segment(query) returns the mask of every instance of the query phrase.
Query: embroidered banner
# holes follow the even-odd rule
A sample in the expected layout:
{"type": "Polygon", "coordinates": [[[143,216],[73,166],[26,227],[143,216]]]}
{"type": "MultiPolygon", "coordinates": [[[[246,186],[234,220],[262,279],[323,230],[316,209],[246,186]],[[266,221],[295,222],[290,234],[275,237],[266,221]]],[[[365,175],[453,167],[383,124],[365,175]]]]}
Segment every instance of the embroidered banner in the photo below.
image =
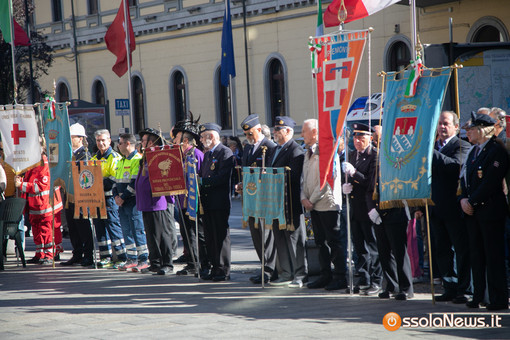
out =
{"type": "Polygon", "coordinates": [[[40,165],[41,157],[41,147],[39,139],[39,132],[35,116],[35,112],[32,105],[8,105],[4,106],[0,106],[0,131],[2,139],[5,159],[5,163],[15,170],[16,174],[21,174],[33,167],[40,165]]]}
{"type": "Polygon", "coordinates": [[[386,80],[386,90],[385,107],[380,152],[380,207],[384,209],[402,205],[401,200],[407,200],[409,205],[424,205],[424,199],[431,200],[431,166],[433,149],[438,121],[451,71],[450,67],[440,69],[424,69],[421,77],[418,82],[415,96],[411,98],[404,98],[410,72],[406,71],[401,79],[396,79],[397,72],[388,74],[386,80]]]}
{"type": "Polygon", "coordinates": [[[187,192],[185,183],[182,159],[180,148],[169,146],[164,146],[162,149],[145,151],[148,167],[149,175],[152,191],[152,196],[156,197],[172,195],[186,194],[187,192]]]}
{"type": "Polygon", "coordinates": [[[321,146],[320,163],[320,184],[321,188],[328,182],[333,189],[334,181],[332,168],[333,164],[333,157],[338,147],[337,143],[349,108],[359,69],[359,66],[368,34],[367,30],[315,37],[313,39],[312,60],[316,64],[312,66],[316,81],[319,128],[319,142],[321,146]]]}
{"type": "Polygon", "coordinates": [[[87,209],[89,209],[91,218],[97,218],[97,210],[99,207],[101,219],[106,219],[107,217],[103,184],[103,179],[100,161],[88,161],[88,165],[86,161],[77,161],[71,163],[72,167],[74,191],[75,207],[74,216],[75,220],[80,218],[80,207],[82,210],[83,218],[85,219],[89,218],[89,213],[87,209]]]}
{"type": "Polygon", "coordinates": [[[193,154],[186,157],[186,180],[188,184],[187,207],[187,213],[190,219],[194,221],[196,220],[198,204],[198,184],[196,178],[196,160],[193,154]]]}
{"type": "Polygon", "coordinates": [[[72,150],[69,127],[69,121],[67,109],[67,105],[63,103],[46,102],[39,106],[39,112],[44,122],[44,132],[47,148],[47,152],[50,169],[51,183],[51,191],[56,186],[61,186],[70,194],[74,194],[74,188],[72,184],[72,174],[71,170],[72,150]]]}
{"type": "Polygon", "coordinates": [[[261,173],[261,168],[257,168],[243,167],[243,227],[247,226],[248,217],[254,217],[256,227],[258,224],[258,219],[263,217],[266,229],[271,229],[273,220],[278,219],[279,229],[288,229],[285,217],[285,168],[265,168],[265,172],[261,173]]]}

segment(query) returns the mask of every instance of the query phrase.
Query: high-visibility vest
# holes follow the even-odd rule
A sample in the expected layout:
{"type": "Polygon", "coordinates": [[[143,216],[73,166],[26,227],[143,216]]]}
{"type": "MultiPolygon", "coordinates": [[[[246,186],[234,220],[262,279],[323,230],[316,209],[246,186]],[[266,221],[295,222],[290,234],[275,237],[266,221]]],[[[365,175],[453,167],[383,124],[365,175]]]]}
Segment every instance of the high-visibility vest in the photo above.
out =
{"type": "Polygon", "coordinates": [[[105,196],[112,196],[113,194],[112,189],[115,182],[115,178],[117,167],[118,162],[121,158],[120,154],[116,152],[110,147],[102,156],[99,150],[90,160],[102,160],[101,164],[103,179],[103,184],[104,188],[105,196]]]}
{"type": "Polygon", "coordinates": [[[119,195],[124,201],[131,197],[135,196],[135,181],[139,171],[140,163],[141,158],[142,160],[142,155],[135,150],[134,152],[127,157],[123,157],[117,164],[117,169],[115,177],[115,183],[113,188],[113,192],[114,196],[119,195]]]}

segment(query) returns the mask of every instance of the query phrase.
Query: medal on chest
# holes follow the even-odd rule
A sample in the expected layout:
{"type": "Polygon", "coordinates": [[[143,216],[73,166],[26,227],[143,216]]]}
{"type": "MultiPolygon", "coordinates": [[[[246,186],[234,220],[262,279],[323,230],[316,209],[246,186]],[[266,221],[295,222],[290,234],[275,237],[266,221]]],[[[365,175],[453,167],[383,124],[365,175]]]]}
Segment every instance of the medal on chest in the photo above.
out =
{"type": "Polygon", "coordinates": [[[210,168],[211,171],[215,170],[216,166],[215,164],[217,163],[217,159],[213,159],[210,168]]]}
{"type": "Polygon", "coordinates": [[[477,172],[478,178],[481,179],[483,178],[483,171],[482,169],[478,169],[477,172]]]}

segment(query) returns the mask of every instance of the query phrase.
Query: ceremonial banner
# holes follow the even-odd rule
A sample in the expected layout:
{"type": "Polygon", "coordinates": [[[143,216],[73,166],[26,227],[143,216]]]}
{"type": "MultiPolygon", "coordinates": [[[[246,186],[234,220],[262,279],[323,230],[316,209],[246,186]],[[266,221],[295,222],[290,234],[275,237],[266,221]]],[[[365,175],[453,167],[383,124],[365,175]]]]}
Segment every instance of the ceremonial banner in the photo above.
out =
{"type": "Polygon", "coordinates": [[[292,226],[286,224],[285,213],[285,195],[286,191],[285,184],[285,168],[265,168],[265,172],[261,174],[261,168],[257,168],[243,167],[243,227],[247,227],[248,217],[255,217],[255,226],[258,226],[258,218],[263,218],[265,222],[265,229],[271,229],[273,221],[278,219],[279,229],[287,229],[292,226]]]}
{"type": "Polygon", "coordinates": [[[401,79],[396,79],[397,73],[389,73],[386,78],[386,88],[385,109],[382,130],[382,135],[380,151],[380,208],[385,209],[402,205],[402,200],[407,200],[408,204],[412,206],[424,205],[424,200],[431,202],[431,169],[433,149],[438,121],[451,72],[450,68],[424,69],[418,82],[415,96],[411,98],[404,97],[410,72],[406,71],[401,79]]]}
{"type": "Polygon", "coordinates": [[[312,59],[315,64],[311,66],[316,71],[318,113],[319,121],[319,143],[321,147],[320,160],[320,183],[321,189],[328,182],[333,189],[334,181],[332,168],[333,164],[333,157],[338,147],[337,143],[349,108],[359,69],[359,66],[368,34],[368,30],[328,35],[313,38],[312,59]]]}
{"type": "Polygon", "coordinates": [[[186,180],[188,184],[187,207],[187,213],[190,219],[194,221],[196,220],[198,204],[198,185],[196,177],[196,160],[193,154],[186,157],[186,180]]]}
{"type": "Polygon", "coordinates": [[[44,123],[44,132],[47,148],[47,152],[50,170],[51,191],[56,186],[61,186],[70,194],[74,193],[72,182],[72,174],[71,170],[72,150],[69,127],[69,121],[66,103],[56,103],[49,101],[39,106],[39,110],[44,123]]]}
{"type": "Polygon", "coordinates": [[[106,209],[103,183],[103,179],[100,161],[77,161],[71,163],[72,167],[74,190],[75,209],[74,214],[75,219],[80,219],[80,208],[82,208],[83,219],[89,218],[89,214],[87,208],[90,210],[90,218],[97,218],[97,207],[100,211],[100,219],[107,219],[107,213],[106,209]]]}
{"type": "Polygon", "coordinates": [[[155,150],[151,149],[145,151],[148,167],[149,175],[152,191],[152,196],[155,197],[185,194],[187,193],[184,176],[182,158],[180,150],[178,147],[165,146],[161,149],[155,150]]]}
{"type": "Polygon", "coordinates": [[[1,132],[5,159],[5,163],[14,169],[17,175],[25,172],[31,168],[40,165],[41,157],[41,146],[39,140],[39,133],[34,110],[32,105],[21,105],[10,106],[0,106],[0,134],[1,132]]]}

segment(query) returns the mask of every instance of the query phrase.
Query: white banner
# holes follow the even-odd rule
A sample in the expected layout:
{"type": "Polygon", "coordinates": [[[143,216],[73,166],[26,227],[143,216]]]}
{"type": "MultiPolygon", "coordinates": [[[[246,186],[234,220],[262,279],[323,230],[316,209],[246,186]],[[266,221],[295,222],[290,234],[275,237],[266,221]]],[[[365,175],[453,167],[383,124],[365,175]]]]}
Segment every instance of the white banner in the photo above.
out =
{"type": "Polygon", "coordinates": [[[35,116],[35,112],[32,105],[7,105],[5,106],[0,106],[0,130],[5,158],[5,162],[13,168],[17,174],[21,174],[41,161],[41,146],[39,140],[39,133],[35,116]]]}

